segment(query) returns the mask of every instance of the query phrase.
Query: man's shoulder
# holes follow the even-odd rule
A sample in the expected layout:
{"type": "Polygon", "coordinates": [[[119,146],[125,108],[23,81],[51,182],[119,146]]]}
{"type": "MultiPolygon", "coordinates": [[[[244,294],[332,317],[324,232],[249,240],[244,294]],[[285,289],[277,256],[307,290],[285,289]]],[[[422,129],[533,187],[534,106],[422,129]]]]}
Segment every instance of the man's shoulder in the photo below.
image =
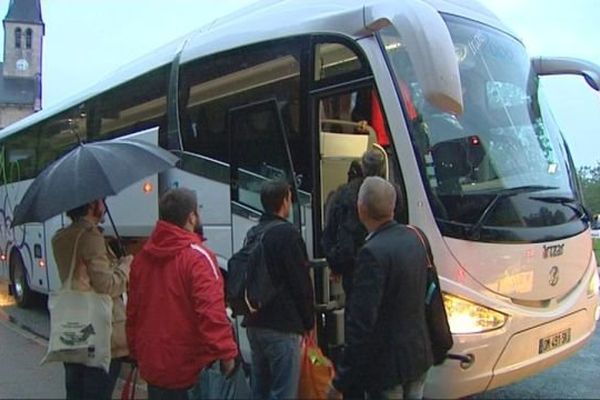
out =
{"type": "Polygon", "coordinates": [[[270,238],[278,238],[278,240],[287,240],[293,236],[299,236],[300,234],[296,226],[290,222],[286,220],[278,220],[270,226],[265,227],[265,235],[268,234],[270,238]]]}
{"type": "Polygon", "coordinates": [[[387,246],[391,242],[395,245],[389,248],[396,248],[404,243],[408,241],[412,243],[412,239],[410,239],[411,230],[402,224],[394,222],[388,226],[384,229],[378,232],[369,240],[365,243],[365,247],[375,248],[382,246],[387,246]]]}
{"type": "Polygon", "coordinates": [[[219,269],[214,252],[205,246],[197,243],[191,243],[188,247],[183,250],[183,257],[182,261],[183,265],[192,268],[198,267],[203,268],[209,267],[205,271],[209,272],[218,280],[220,274],[219,269]]]}
{"type": "Polygon", "coordinates": [[[191,243],[183,249],[183,253],[185,258],[191,261],[208,261],[212,262],[214,257],[214,253],[204,245],[196,243],[191,243]]]}

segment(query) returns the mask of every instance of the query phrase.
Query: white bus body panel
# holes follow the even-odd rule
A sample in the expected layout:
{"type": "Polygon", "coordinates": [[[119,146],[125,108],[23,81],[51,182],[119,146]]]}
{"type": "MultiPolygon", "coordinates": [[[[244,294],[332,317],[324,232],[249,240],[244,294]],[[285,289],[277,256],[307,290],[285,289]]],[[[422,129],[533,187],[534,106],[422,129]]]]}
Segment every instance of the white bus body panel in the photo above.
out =
{"type": "Polygon", "coordinates": [[[451,252],[465,270],[475,279],[491,291],[516,301],[531,302],[559,299],[581,284],[583,276],[588,270],[588,264],[593,251],[588,231],[573,237],[552,242],[525,244],[499,244],[471,242],[446,237],[446,242],[451,252]]]}
{"type": "MultiPolygon", "coordinates": [[[[159,187],[158,174],[155,174],[130,185],[114,196],[107,197],[106,202],[120,236],[125,237],[147,237],[151,232],[158,218],[158,209],[159,187]],[[143,187],[148,184],[151,190],[146,192],[143,187]]],[[[143,141],[154,145],[158,145],[158,127],[156,127],[118,138],[117,140],[125,139],[143,141]]],[[[105,234],[114,235],[114,231],[107,215],[103,225],[105,230],[105,234]]]]}

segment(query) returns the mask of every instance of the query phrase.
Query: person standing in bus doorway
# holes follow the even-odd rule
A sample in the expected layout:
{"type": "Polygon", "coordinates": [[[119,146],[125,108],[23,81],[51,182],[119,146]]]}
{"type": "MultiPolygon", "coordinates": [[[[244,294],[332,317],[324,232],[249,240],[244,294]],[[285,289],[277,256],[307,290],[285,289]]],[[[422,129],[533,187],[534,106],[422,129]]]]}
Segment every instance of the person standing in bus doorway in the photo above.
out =
{"type": "Polygon", "coordinates": [[[72,283],[74,290],[89,291],[111,295],[113,302],[113,314],[111,344],[111,361],[108,373],[102,369],[74,363],[65,363],[65,380],[67,399],[111,399],[123,359],[129,354],[126,341],[125,328],[125,308],[122,296],[126,289],[132,255],[117,259],[97,226],[104,220],[105,208],[103,199],[99,199],[68,211],[67,216],[73,221],[69,226],[56,232],[52,239],[53,251],[61,281],[67,280],[74,253],[77,257],[72,283]],[[73,248],[76,241],[78,248],[73,248]]]}
{"type": "MultiPolygon", "coordinates": [[[[364,179],[369,176],[385,176],[385,159],[380,150],[369,150],[362,155],[360,163],[362,173],[353,175],[348,182],[337,189],[331,200],[332,204],[327,206],[326,224],[323,232],[322,245],[329,265],[334,274],[341,275],[343,288],[347,299],[349,298],[352,290],[352,285],[356,256],[367,235],[367,231],[359,219],[356,205],[359,189],[364,179]]],[[[394,217],[397,221],[401,219],[402,206],[400,200],[395,204],[394,217]]],[[[401,199],[400,192],[397,198],[401,199]]]]}
{"type": "Polygon", "coordinates": [[[234,339],[232,326],[226,314],[223,279],[213,252],[203,245],[202,241],[196,232],[201,224],[196,195],[192,190],[178,187],[167,192],[161,198],[159,204],[159,220],[147,242],[132,262],[127,307],[127,338],[132,358],[137,361],[141,376],[148,384],[148,395],[150,400],[167,399],[188,399],[188,390],[196,383],[201,370],[218,359],[222,374],[228,375],[233,371],[238,350],[234,339]]]}
{"type": "Polygon", "coordinates": [[[267,181],[262,186],[260,196],[265,213],[261,218],[257,229],[268,224],[271,226],[263,235],[262,240],[267,268],[275,285],[280,288],[274,298],[254,313],[246,316],[243,323],[246,327],[252,355],[252,391],[255,399],[288,399],[297,397],[300,372],[300,355],[302,335],[314,328],[313,293],[305,244],[300,233],[293,224],[287,221],[292,207],[292,194],[288,183],[281,181],[267,181]],[[281,222],[275,225],[275,221],[281,222]]]}
{"type": "Polygon", "coordinates": [[[358,253],[353,292],[346,307],[347,317],[345,323],[346,347],[343,359],[339,365],[329,393],[329,398],[337,398],[349,388],[357,385],[369,394],[369,398],[383,399],[422,398],[427,372],[433,363],[433,355],[425,315],[427,272],[425,249],[411,229],[393,220],[397,192],[392,184],[379,177],[367,177],[361,185],[358,196],[358,211],[360,219],[369,232],[365,244],[358,253]]]}

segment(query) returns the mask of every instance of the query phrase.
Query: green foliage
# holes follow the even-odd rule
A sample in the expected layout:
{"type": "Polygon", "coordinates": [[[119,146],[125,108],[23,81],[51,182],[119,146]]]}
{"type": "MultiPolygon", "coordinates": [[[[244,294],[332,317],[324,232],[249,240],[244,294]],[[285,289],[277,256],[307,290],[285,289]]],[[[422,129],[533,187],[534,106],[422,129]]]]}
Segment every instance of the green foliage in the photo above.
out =
{"type": "Polygon", "coordinates": [[[600,214],[600,161],[594,167],[586,166],[579,167],[578,174],[583,191],[583,195],[585,204],[593,215],[600,214]]]}

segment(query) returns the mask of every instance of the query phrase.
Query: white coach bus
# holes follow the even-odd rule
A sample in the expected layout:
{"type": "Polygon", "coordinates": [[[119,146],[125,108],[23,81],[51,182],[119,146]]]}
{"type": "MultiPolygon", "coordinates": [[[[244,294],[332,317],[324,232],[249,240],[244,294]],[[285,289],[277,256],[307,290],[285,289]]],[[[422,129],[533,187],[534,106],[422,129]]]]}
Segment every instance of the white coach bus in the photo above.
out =
{"type": "Polygon", "coordinates": [[[53,232],[68,221],[63,214],[43,223],[10,228],[12,210],[35,175],[76,143],[76,134],[87,142],[134,135],[157,143],[181,157],[178,167],[134,185],[108,201],[117,225],[133,251],[148,236],[157,217],[157,195],[170,187],[185,186],[195,189],[203,206],[204,231],[223,268],[261,212],[258,191],[263,180],[281,176],[293,183],[295,208],[291,220],[301,229],[313,262],[321,345],[332,354],[343,341],[343,297],[329,276],[320,245],[327,195],[345,181],[349,165],[370,147],[386,154],[388,178],[401,186],[404,194],[404,222],[419,226],[429,236],[441,279],[455,344],[451,352],[465,357],[462,362],[448,361],[430,372],[425,397],[460,397],[511,383],[549,367],[582,348],[594,331],[598,317],[598,278],[587,216],[569,149],[539,89],[539,76],[559,74],[580,74],[595,91],[600,87],[600,68],[584,61],[560,58],[530,59],[522,43],[490,12],[472,0],[329,0],[266,0],[218,20],[124,68],[74,98],[22,120],[0,132],[2,171],[0,238],[0,268],[19,304],[27,306],[33,291],[45,293],[57,289],[59,282],[50,244],[53,232]]]}

